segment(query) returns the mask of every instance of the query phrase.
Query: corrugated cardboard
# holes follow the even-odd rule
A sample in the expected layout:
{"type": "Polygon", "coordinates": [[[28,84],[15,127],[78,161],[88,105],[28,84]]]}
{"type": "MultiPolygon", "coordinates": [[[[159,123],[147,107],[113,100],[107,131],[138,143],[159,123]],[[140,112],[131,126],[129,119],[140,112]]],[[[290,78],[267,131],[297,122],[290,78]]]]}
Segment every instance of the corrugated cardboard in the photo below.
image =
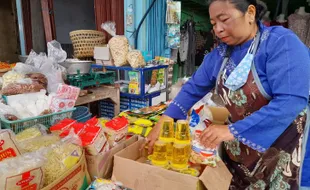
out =
{"type": "Polygon", "coordinates": [[[144,160],[140,158],[141,153],[139,149],[143,142],[143,140],[139,140],[139,141],[129,146],[114,156],[114,163],[113,174],[112,179],[121,182],[125,186],[132,189],[137,190],[198,190],[196,189],[202,190],[206,189],[211,190],[228,190],[232,177],[231,173],[228,170],[225,165],[221,160],[216,168],[207,167],[201,175],[200,177],[195,177],[188,175],[164,169],[143,163],[137,161],[144,160]]]}
{"type": "Polygon", "coordinates": [[[230,114],[228,110],[224,107],[218,107],[208,106],[208,107],[212,114],[213,120],[211,121],[215,124],[225,124],[225,121],[226,123],[230,114]]]}
{"type": "Polygon", "coordinates": [[[83,190],[87,188],[87,187],[90,183],[90,178],[87,169],[85,154],[85,151],[84,151],[79,162],[72,168],[70,170],[63,174],[58,174],[62,176],[57,180],[51,184],[41,190],[58,190],[62,189],[79,190],[83,190]]]}
{"type": "Polygon", "coordinates": [[[138,136],[134,136],[129,139],[119,144],[118,145],[107,152],[101,153],[96,156],[86,155],[87,162],[88,166],[88,169],[91,179],[94,180],[96,176],[102,178],[106,179],[110,179],[112,175],[113,165],[113,156],[117,153],[138,140],[138,136]]]}

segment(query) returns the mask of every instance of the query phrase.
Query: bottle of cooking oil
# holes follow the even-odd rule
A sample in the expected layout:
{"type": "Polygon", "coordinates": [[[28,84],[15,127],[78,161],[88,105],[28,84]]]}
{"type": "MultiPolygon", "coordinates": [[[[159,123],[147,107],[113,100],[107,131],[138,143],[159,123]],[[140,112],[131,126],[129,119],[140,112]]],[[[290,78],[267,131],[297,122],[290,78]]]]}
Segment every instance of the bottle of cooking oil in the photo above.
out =
{"type": "Polygon", "coordinates": [[[190,135],[190,131],[188,121],[184,120],[181,120],[177,121],[175,136],[175,143],[180,144],[190,144],[190,139],[191,141],[190,135]]]}
{"type": "Polygon", "coordinates": [[[167,158],[170,162],[172,158],[172,153],[174,138],[174,123],[173,119],[166,119],[165,121],[164,119],[162,126],[161,125],[161,130],[159,140],[160,140],[166,143],[167,147],[167,158]]]}
{"type": "Polygon", "coordinates": [[[187,144],[176,144],[176,142],[173,146],[173,155],[171,163],[171,166],[173,170],[180,171],[188,169],[189,153],[188,148],[191,146],[187,144]]]}
{"type": "Polygon", "coordinates": [[[167,144],[164,142],[160,140],[157,140],[154,145],[153,154],[151,158],[151,163],[156,166],[163,167],[167,166],[168,162],[167,157],[167,144]]]}

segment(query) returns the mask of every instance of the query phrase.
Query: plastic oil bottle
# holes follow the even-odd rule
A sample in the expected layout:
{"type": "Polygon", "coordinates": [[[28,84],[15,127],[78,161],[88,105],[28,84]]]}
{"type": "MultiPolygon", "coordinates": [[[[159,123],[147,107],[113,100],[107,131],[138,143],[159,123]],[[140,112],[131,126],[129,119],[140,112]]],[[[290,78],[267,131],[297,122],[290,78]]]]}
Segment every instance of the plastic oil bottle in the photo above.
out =
{"type": "Polygon", "coordinates": [[[174,123],[173,119],[168,119],[164,120],[162,125],[160,134],[159,139],[167,144],[167,158],[170,162],[172,159],[172,153],[175,134],[174,131],[174,123]]]}
{"type": "Polygon", "coordinates": [[[171,167],[175,170],[176,170],[180,171],[188,168],[188,161],[190,156],[191,148],[191,143],[190,130],[188,121],[184,120],[178,120],[176,126],[175,139],[173,149],[173,159],[172,157],[171,167]]]}
{"type": "Polygon", "coordinates": [[[151,158],[151,161],[152,165],[158,166],[161,167],[166,167],[168,165],[167,152],[167,144],[164,142],[160,140],[157,140],[154,145],[153,154],[151,158]]]}
{"type": "Polygon", "coordinates": [[[180,171],[188,169],[189,153],[188,148],[191,146],[187,144],[176,144],[176,142],[173,146],[173,155],[171,163],[171,167],[173,170],[180,171]]]}

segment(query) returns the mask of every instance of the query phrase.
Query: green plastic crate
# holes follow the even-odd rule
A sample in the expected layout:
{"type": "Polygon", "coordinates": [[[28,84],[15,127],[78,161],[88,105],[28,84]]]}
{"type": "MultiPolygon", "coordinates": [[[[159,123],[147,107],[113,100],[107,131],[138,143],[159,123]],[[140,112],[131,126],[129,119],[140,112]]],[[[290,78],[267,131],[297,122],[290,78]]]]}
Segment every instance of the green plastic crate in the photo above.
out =
{"type": "Polygon", "coordinates": [[[1,119],[1,124],[0,129],[10,129],[14,131],[16,133],[18,133],[24,130],[37,124],[41,124],[49,128],[50,127],[57,123],[66,118],[71,118],[72,114],[72,112],[77,108],[71,108],[73,109],[66,110],[61,112],[53,113],[41,116],[19,120],[14,121],[10,121],[5,119],[1,119]]]}

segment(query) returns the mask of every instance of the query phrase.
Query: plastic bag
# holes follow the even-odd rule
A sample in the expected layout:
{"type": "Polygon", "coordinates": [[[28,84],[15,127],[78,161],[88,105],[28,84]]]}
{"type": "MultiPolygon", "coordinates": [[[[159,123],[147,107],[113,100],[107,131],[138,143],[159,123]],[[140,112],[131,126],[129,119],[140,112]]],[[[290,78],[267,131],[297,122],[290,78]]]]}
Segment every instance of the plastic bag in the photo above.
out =
{"type": "Polygon", "coordinates": [[[29,79],[31,83],[29,84],[26,78],[24,81],[16,83],[11,83],[7,85],[7,86],[2,89],[2,94],[8,96],[22,94],[38,92],[45,89],[44,86],[38,83],[34,83],[29,79]]]}
{"type": "Polygon", "coordinates": [[[86,189],[89,190],[127,190],[127,188],[123,188],[121,183],[117,182],[114,182],[110,180],[100,179],[102,178],[97,178],[96,180],[91,183],[91,185],[86,189]]]}
{"type": "Polygon", "coordinates": [[[23,141],[19,143],[19,147],[21,151],[21,152],[25,153],[32,152],[39,150],[39,149],[48,147],[54,144],[55,144],[60,141],[60,138],[58,136],[54,135],[43,135],[45,136],[40,136],[26,140],[23,141]]]}
{"type": "Polygon", "coordinates": [[[43,135],[47,135],[47,130],[48,130],[45,126],[41,124],[38,124],[24,130],[16,135],[16,141],[20,142],[19,143],[23,141],[32,139],[43,135]]]}
{"type": "Polygon", "coordinates": [[[66,60],[67,56],[67,55],[66,51],[63,50],[60,43],[54,40],[52,41],[47,43],[48,55],[48,57],[54,58],[54,60],[58,63],[64,62],[66,60]]]}
{"type": "Polygon", "coordinates": [[[2,78],[3,80],[3,84],[2,86],[3,88],[7,86],[8,84],[15,83],[17,80],[24,79],[25,75],[24,77],[24,74],[14,71],[10,71],[6,73],[5,73],[2,78]]]}
{"type": "Polygon", "coordinates": [[[144,67],[146,64],[141,52],[138,50],[131,50],[133,51],[129,51],[129,53],[127,55],[127,60],[131,66],[131,67],[136,68],[140,67],[144,67]]]}
{"type": "Polygon", "coordinates": [[[13,132],[14,131],[8,130],[0,130],[0,148],[1,146],[0,153],[0,162],[6,159],[18,156],[20,155],[20,152],[17,146],[17,144],[15,140],[15,136],[13,132]]]}
{"type": "Polygon", "coordinates": [[[14,121],[19,119],[19,116],[15,109],[7,105],[0,102],[0,118],[4,118],[10,121],[14,121]]]}
{"type": "Polygon", "coordinates": [[[101,25],[101,28],[111,35],[112,36],[113,36],[108,43],[112,56],[115,65],[118,66],[122,66],[127,64],[127,56],[130,46],[129,48],[129,43],[127,38],[124,36],[120,36],[116,35],[116,31],[115,24],[114,22],[106,22],[101,25]]]}
{"type": "Polygon", "coordinates": [[[57,143],[52,145],[46,149],[47,152],[45,156],[47,159],[47,161],[43,168],[45,174],[44,187],[52,183],[59,178],[60,174],[62,174],[69,170],[75,165],[78,163],[82,155],[81,141],[80,140],[77,135],[71,133],[71,134],[57,143]]]}
{"type": "Polygon", "coordinates": [[[11,159],[9,159],[3,162],[0,162],[0,190],[19,190],[23,189],[40,190],[43,186],[44,173],[42,168],[46,160],[43,155],[39,152],[35,152],[33,153],[27,154],[11,159]]]}

